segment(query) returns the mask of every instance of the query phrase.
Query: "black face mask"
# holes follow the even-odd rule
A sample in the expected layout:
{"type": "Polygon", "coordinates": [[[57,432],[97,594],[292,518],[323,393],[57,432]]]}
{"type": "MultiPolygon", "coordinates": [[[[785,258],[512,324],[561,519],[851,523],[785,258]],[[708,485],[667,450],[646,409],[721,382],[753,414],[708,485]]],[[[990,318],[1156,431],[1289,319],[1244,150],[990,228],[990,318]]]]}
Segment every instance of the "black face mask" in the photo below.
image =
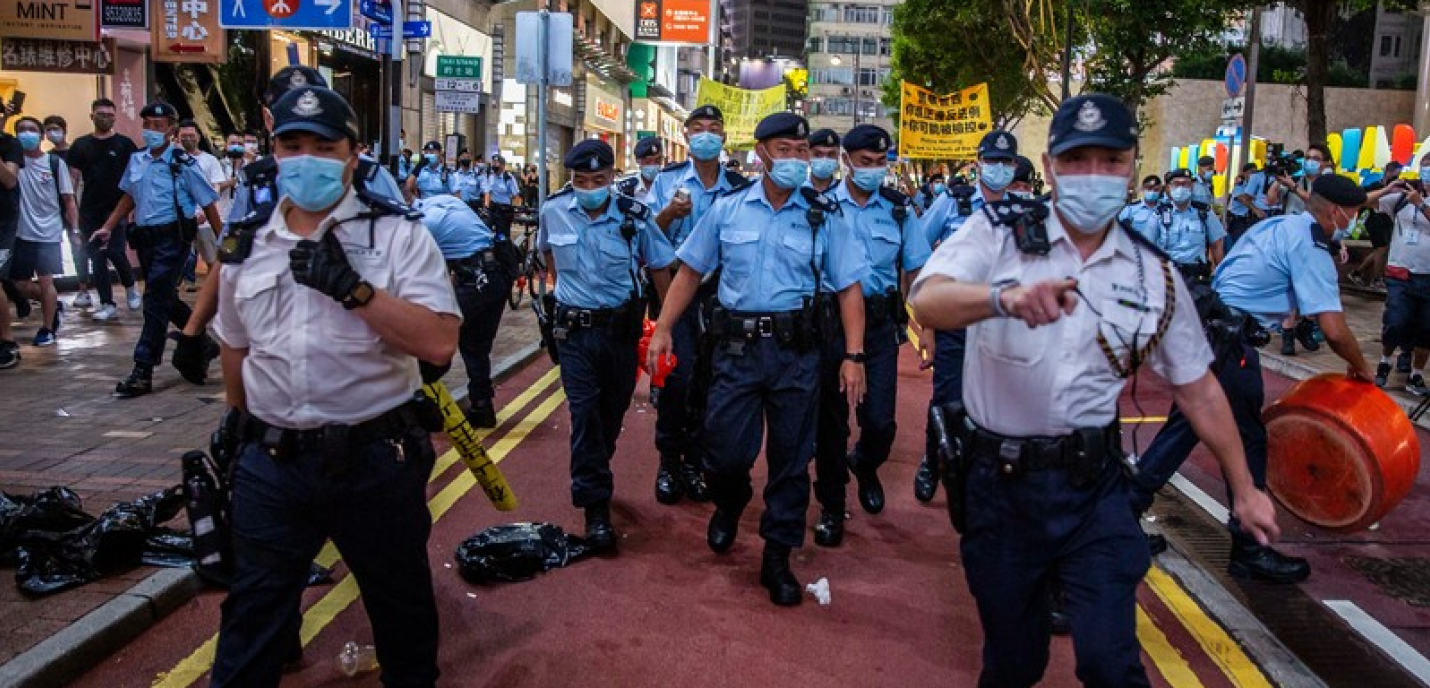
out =
{"type": "Polygon", "coordinates": [[[460,168],[465,169],[471,166],[471,160],[459,160],[458,164],[460,168]]]}

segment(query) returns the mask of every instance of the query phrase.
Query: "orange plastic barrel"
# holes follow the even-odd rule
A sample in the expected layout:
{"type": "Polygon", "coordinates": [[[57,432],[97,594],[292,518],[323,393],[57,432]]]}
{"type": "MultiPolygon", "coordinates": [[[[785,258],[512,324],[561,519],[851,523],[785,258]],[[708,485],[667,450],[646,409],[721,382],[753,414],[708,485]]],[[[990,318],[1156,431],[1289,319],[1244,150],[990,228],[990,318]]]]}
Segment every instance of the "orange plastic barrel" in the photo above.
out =
{"type": "Polygon", "coordinates": [[[1405,412],[1385,393],[1369,384],[1354,382],[1339,374],[1324,374],[1301,382],[1263,412],[1268,435],[1268,487],[1275,498],[1291,513],[1308,523],[1339,532],[1354,532],[1368,528],[1389,513],[1412,489],[1419,469],[1420,449],[1416,433],[1405,412]]]}

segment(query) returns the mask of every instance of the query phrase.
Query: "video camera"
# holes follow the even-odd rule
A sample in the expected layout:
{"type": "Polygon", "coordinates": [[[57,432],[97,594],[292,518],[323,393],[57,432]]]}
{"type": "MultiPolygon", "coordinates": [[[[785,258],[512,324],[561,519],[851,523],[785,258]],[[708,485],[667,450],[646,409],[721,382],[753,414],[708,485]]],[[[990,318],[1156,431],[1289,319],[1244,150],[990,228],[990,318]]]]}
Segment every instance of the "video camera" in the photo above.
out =
{"type": "Polygon", "coordinates": [[[1280,143],[1268,144],[1267,158],[1265,168],[1266,173],[1274,177],[1285,176],[1297,176],[1302,172],[1304,154],[1299,151],[1288,153],[1284,151],[1284,144],[1280,143]]]}

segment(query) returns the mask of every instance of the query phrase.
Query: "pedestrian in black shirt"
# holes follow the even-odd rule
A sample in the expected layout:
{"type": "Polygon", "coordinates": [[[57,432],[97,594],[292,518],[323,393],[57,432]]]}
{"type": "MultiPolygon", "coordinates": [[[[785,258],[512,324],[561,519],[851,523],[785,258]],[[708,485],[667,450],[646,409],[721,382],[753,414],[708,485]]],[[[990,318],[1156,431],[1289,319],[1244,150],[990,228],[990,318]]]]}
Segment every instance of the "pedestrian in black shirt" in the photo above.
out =
{"type": "Polygon", "coordinates": [[[103,225],[123,195],[119,184],[130,157],[138,149],[132,140],[113,131],[116,107],[110,99],[102,98],[92,102],[90,117],[95,127],[95,133],[78,138],[69,149],[67,163],[83,178],[83,191],[79,208],[80,232],[92,268],[93,278],[101,304],[92,316],[95,320],[106,321],[118,317],[118,310],[115,304],[108,264],[112,263],[127,293],[128,310],[137,311],[142,303],[127,255],[124,222],[119,225],[107,243],[91,241],[92,233],[103,225]]]}

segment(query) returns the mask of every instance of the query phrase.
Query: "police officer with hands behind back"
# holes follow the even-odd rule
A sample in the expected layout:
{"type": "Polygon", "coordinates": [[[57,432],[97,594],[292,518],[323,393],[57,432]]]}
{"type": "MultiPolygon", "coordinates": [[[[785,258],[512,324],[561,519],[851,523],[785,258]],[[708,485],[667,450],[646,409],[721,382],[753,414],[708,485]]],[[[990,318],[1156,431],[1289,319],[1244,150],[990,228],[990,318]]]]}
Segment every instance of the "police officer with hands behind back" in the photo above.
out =
{"type": "Polygon", "coordinates": [[[229,596],[224,600],[213,677],[214,686],[277,685],[290,638],[288,625],[299,608],[311,560],[330,537],[360,584],[373,630],[384,686],[434,686],[437,678],[438,620],[426,548],[431,522],[423,491],[436,458],[427,433],[440,425],[440,411],[420,402],[419,360],[445,366],[457,348],[458,309],[440,251],[412,214],[394,214],[389,206],[364,204],[351,185],[358,164],[356,115],[339,94],[316,87],[291,91],[272,106],[280,199],[277,210],[256,228],[235,225],[234,230],[254,230],[220,273],[219,310],[214,329],[220,340],[229,413],[223,426],[239,440],[232,498],[234,571],[229,596]]]}
{"type": "Polygon", "coordinates": [[[138,255],[145,284],[143,299],[144,326],[134,352],[135,365],[130,375],[116,386],[115,397],[132,398],[152,392],[152,369],[162,361],[169,322],[183,330],[192,311],[178,296],[177,289],[184,263],[199,227],[193,219],[200,209],[216,232],[224,227],[216,203],[219,197],[198,168],[196,161],[171,142],[177,128],[178,112],[172,105],[156,100],[142,108],[144,150],[132,156],[119,186],[125,194],[103,225],[92,236],[91,241],[105,243],[115,228],[134,211],[136,224],[129,232],[128,241],[138,255]]]}
{"type": "MultiPolygon", "coordinates": [[[[1245,493],[1266,488],[1267,435],[1261,416],[1264,394],[1258,348],[1271,339],[1265,329],[1294,309],[1318,321],[1331,348],[1349,364],[1349,376],[1369,383],[1374,379],[1352,331],[1347,327],[1339,296],[1338,275],[1331,255],[1330,236],[1351,226],[1368,196],[1352,180],[1330,173],[1315,180],[1304,213],[1280,216],[1255,224],[1242,237],[1217,270],[1212,285],[1219,300],[1210,329],[1217,355],[1212,370],[1229,400],[1236,427],[1250,467],[1252,486],[1228,479],[1232,497],[1238,504],[1245,493]]],[[[1157,491],[1171,478],[1195,447],[1203,425],[1188,404],[1174,397],[1177,402],[1160,432],[1139,461],[1133,507],[1140,512],[1149,507],[1157,491]]],[[[1238,513],[1231,519],[1232,547],[1229,569],[1233,575],[1281,583],[1300,582],[1311,574],[1307,560],[1281,554],[1261,541],[1254,526],[1238,513]]],[[[1215,427],[1226,428],[1230,424],[1218,422],[1215,427]]]]}
{"type": "MultiPolygon", "coordinates": [[[[869,259],[869,272],[861,282],[864,304],[863,345],[868,393],[856,413],[861,436],[846,457],[849,407],[839,387],[839,371],[848,347],[839,331],[837,318],[824,334],[819,425],[816,441],[816,474],[815,493],[823,508],[815,533],[816,545],[837,546],[842,540],[845,517],[845,488],[851,471],[857,477],[859,502],[866,513],[877,514],[884,508],[884,491],[876,470],[888,459],[896,431],[898,349],[906,338],[905,290],[929,257],[930,249],[907,196],[883,185],[892,138],[883,128],[863,123],[850,130],[843,139],[846,179],[828,194],[840,205],[840,212],[828,220],[833,233],[857,237],[869,259]]],[[[832,291],[834,285],[827,280],[824,286],[832,291]]]]}
{"type": "Polygon", "coordinates": [[[676,253],[683,264],[672,285],[649,346],[650,366],[673,349],[673,331],[694,299],[703,276],[719,269],[718,304],[711,317],[712,334],[718,338],[713,360],[714,374],[704,436],[708,451],[707,476],[716,508],[709,525],[706,543],[717,553],[728,551],[734,543],[741,514],[753,496],[750,472],[764,442],[769,469],[760,531],[765,541],[761,580],[776,605],[799,605],[803,590],[789,567],[790,550],[803,544],[809,495],[808,463],[814,454],[815,414],[810,412],[819,399],[817,304],[824,274],[837,293],[846,350],[839,383],[851,407],[864,398],[864,305],[860,283],[867,262],[859,239],[851,233],[835,231],[830,221],[840,206],[804,185],[809,173],[808,125],[802,117],[786,112],[765,117],[755,128],[756,150],[767,172],[754,184],[720,198],[710,209],[676,253]]]}
{"type": "MultiPolygon", "coordinates": [[[[962,559],[984,632],[982,687],[1023,688],[1039,682],[1049,658],[1048,577],[1057,574],[1065,591],[1079,679],[1091,686],[1149,686],[1136,635],[1136,590],[1150,563],[1136,519],[1126,509],[1129,486],[1122,470],[1117,419],[1118,396],[1143,361],[1175,387],[1173,393],[1221,463],[1237,495],[1233,508],[1250,533],[1263,542],[1278,534],[1271,500],[1253,486],[1239,445],[1222,431],[1233,420],[1225,399],[1207,367],[1211,359],[1192,300],[1164,254],[1114,221],[1133,179],[1137,143],[1135,118],[1116,98],[1099,94],[1070,98],[1053,117],[1044,165],[1053,187],[1051,210],[1044,201],[993,203],[937,250],[914,285],[911,301],[919,321],[945,331],[968,327],[968,383],[964,388],[965,413],[950,407],[949,426],[964,448],[949,472],[950,493],[966,486],[966,509],[951,513],[962,527],[962,559]]],[[[965,496],[950,494],[950,506],[965,496]]]]}
{"type": "Polygon", "coordinates": [[[542,209],[537,244],[556,276],[554,331],[572,422],[571,445],[572,504],[585,512],[587,542],[599,551],[614,548],[618,538],[610,520],[610,502],[615,488],[610,464],[634,388],[638,343],[642,330],[646,298],[637,275],[641,263],[650,266],[655,289],[663,295],[671,278],[667,267],[676,259],[668,240],[654,225],[648,207],[631,198],[610,193],[614,176],[614,154],[608,143],[586,139],[566,154],[564,164],[573,172],[571,187],[548,198],[542,209]]]}

